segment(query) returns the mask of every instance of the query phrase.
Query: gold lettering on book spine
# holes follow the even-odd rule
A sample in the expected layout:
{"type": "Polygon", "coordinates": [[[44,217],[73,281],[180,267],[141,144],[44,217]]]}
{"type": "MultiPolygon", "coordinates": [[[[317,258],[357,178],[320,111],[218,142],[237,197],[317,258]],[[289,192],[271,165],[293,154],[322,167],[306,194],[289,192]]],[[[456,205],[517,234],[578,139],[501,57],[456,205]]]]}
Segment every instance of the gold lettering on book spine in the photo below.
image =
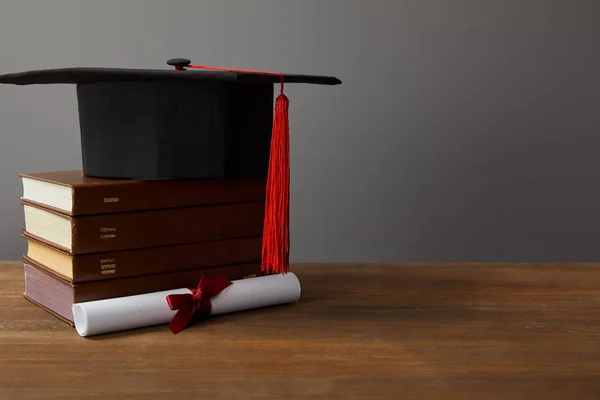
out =
{"type": "Polygon", "coordinates": [[[116,228],[112,227],[103,227],[105,228],[100,228],[100,234],[101,232],[100,239],[112,239],[116,238],[116,234],[114,233],[108,233],[111,232],[116,232],[116,228]]]}
{"type": "Polygon", "coordinates": [[[101,259],[100,262],[100,267],[101,271],[100,271],[102,275],[111,275],[116,273],[116,260],[114,259],[101,259]]]}
{"type": "Polygon", "coordinates": [[[116,270],[114,269],[110,270],[105,270],[101,271],[102,276],[103,275],[107,275],[114,274],[116,273],[116,270]]]}
{"type": "Polygon", "coordinates": [[[103,201],[105,203],[117,203],[119,202],[119,198],[117,197],[114,197],[110,198],[104,198],[103,201]]]}

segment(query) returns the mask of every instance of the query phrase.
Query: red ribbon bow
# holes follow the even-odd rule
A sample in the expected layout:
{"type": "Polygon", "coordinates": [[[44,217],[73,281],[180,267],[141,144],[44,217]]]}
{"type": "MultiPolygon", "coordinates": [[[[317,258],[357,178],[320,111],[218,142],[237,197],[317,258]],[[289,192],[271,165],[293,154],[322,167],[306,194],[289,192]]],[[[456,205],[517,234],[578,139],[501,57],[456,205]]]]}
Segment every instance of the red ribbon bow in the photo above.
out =
{"type": "Polygon", "coordinates": [[[179,310],[170,322],[170,330],[175,334],[186,328],[192,319],[196,314],[204,317],[209,317],[212,308],[211,299],[233,283],[223,277],[211,278],[202,276],[196,289],[190,289],[192,294],[180,294],[168,295],[166,299],[171,310],[179,310]]]}

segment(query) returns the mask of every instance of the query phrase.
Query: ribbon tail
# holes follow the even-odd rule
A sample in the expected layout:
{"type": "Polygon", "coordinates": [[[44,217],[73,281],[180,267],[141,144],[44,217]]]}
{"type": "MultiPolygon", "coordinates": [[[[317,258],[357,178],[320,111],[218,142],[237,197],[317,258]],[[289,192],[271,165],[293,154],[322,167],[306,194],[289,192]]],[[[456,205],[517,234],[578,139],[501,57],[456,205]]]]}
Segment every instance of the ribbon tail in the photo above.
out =
{"type": "Polygon", "coordinates": [[[182,330],[188,325],[192,318],[194,313],[194,297],[190,294],[174,294],[166,297],[167,303],[171,310],[178,310],[178,311],[170,322],[170,329],[175,335],[182,330]]]}
{"type": "Polygon", "coordinates": [[[192,319],[194,312],[193,308],[186,308],[178,311],[171,321],[169,325],[170,329],[173,334],[176,334],[186,328],[189,323],[192,319]]]}

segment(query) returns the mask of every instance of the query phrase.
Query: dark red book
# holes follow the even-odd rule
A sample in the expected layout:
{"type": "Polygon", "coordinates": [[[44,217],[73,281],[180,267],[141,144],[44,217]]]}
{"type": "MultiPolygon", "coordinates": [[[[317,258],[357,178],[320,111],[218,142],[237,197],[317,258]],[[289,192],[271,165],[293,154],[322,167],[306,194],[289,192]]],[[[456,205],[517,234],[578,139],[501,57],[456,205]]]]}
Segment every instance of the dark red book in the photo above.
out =
{"type": "Polygon", "coordinates": [[[185,271],[90,282],[76,284],[54,274],[46,267],[24,256],[23,261],[24,266],[25,288],[24,296],[28,299],[72,325],[72,305],[76,303],[162,291],[181,288],[196,287],[202,276],[214,277],[218,276],[233,280],[265,275],[261,270],[260,263],[254,263],[224,266],[185,271]]]}

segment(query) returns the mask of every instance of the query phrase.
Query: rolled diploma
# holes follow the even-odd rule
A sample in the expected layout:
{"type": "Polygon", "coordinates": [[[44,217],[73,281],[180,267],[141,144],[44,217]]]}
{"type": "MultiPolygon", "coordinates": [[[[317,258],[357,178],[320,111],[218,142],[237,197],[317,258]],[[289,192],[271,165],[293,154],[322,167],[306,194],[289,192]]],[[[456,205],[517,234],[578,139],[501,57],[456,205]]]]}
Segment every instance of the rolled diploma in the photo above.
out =
{"type": "MultiPolygon", "coordinates": [[[[172,294],[191,294],[189,289],[184,288],[179,289],[74,304],[72,308],[75,327],[79,335],[83,337],[119,331],[169,323],[177,311],[169,308],[166,297],[172,294]]],[[[211,315],[228,313],[294,302],[299,299],[301,291],[300,283],[296,275],[290,272],[284,275],[280,274],[237,280],[211,300],[212,308],[211,315]]]]}

